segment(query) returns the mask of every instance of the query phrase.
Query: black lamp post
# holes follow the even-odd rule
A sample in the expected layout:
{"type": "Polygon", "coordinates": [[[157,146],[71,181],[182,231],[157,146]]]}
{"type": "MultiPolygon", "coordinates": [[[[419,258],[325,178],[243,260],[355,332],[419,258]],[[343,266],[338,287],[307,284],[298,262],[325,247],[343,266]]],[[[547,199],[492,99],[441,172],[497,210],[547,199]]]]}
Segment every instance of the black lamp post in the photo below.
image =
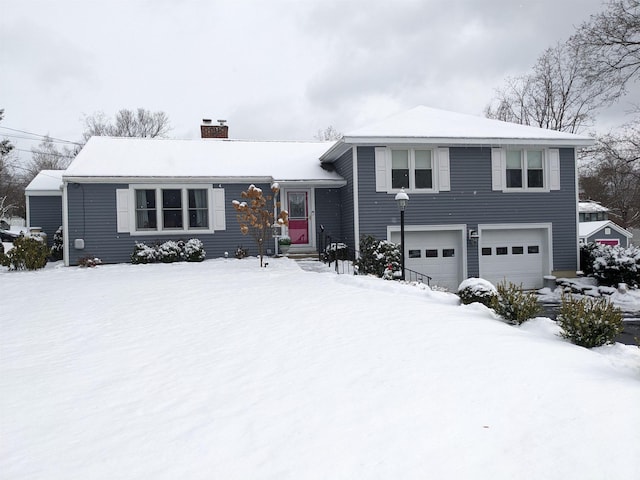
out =
{"type": "Polygon", "coordinates": [[[405,254],[404,243],[405,245],[404,236],[405,232],[404,225],[404,217],[405,209],[407,205],[409,200],[409,196],[405,192],[403,187],[401,191],[396,194],[395,199],[400,210],[401,228],[401,240],[400,244],[401,252],[401,279],[405,281],[405,254]]]}

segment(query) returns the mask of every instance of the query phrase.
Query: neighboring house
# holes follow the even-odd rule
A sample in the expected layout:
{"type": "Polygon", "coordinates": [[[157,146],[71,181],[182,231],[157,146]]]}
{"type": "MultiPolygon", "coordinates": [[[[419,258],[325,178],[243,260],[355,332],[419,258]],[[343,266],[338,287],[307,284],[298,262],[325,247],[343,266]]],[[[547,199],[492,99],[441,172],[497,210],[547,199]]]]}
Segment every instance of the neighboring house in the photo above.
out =
{"type": "Polygon", "coordinates": [[[598,243],[615,246],[619,245],[624,247],[628,247],[630,240],[633,236],[632,233],[626,230],[609,219],[609,209],[595,201],[579,201],[579,240],[581,244],[586,243],[598,243]]]}
{"type": "MultiPolygon", "coordinates": [[[[454,289],[468,276],[480,276],[496,283],[505,278],[526,288],[542,287],[544,275],[573,275],[578,267],[578,254],[576,148],[593,144],[592,138],[422,107],[418,107],[373,126],[347,133],[336,143],[263,142],[234,141],[227,138],[187,140],[92,138],[63,175],[63,222],[65,226],[65,264],[74,266],[79,258],[92,254],[107,263],[129,261],[135,242],[153,243],[169,239],[201,238],[209,258],[220,257],[241,245],[256,253],[250,239],[241,235],[232,203],[251,182],[266,190],[274,180],[282,186],[281,201],[290,214],[289,234],[293,241],[292,251],[316,252],[321,233],[355,248],[362,234],[400,242],[400,215],[393,197],[403,187],[410,197],[406,213],[406,267],[431,276],[434,284],[454,289]]],[[[221,137],[226,137],[226,126],[204,124],[203,138],[208,128],[223,130],[221,137]]]]}
{"type": "Polygon", "coordinates": [[[609,220],[609,215],[610,209],[602,205],[598,202],[590,200],[586,201],[579,201],[578,207],[579,209],[579,222],[588,222],[609,220]]]}
{"type": "Polygon", "coordinates": [[[27,218],[26,219],[26,227],[29,229],[41,229],[46,235],[48,247],[52,247],[54,234],[62,224],[62,176],[65,171],[59,170],[42,170],[37,175],[29,184],[25,189],[27,218]]]}
{"type": "Polygon", "coordinates": [[[597,243],[614,246],[628,247],[630,241],[633,236],[631,232],[628,231],[609,220],[602,221],[580,222],[579,227],[579,237],[580,243],[597,243]]]}

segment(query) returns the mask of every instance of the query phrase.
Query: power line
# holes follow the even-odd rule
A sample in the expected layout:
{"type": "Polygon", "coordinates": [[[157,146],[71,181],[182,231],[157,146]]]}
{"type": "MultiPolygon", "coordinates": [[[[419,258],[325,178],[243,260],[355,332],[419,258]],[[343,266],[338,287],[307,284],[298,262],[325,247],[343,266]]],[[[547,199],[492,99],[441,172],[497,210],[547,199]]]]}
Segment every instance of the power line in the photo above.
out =
{"type": "Polygon", "coordinates": [[[18,151],[22,152],[39,154],[55,156],[69,158],[73,158],[73,155],[63,154],[52,152],[47,152],[32,150],[30,150],[15,148],[11,150],[14,151],[18,151]]]}
{"type": "Polygon", "coordinates": [[[22,130],[12,128],[3,126],[0,126],[0,129],[4,129],[12,131],[26,134],[42,138],[47,138],[61,142],[73,144],[82,146],[83,144],[80,143],[67,140],[61,139],[47,135],[42,135],[22,130]]]}
{"type": "MultiPolygon", "coordinates": [[[[25,136],[9,134],[3,134],[3,137],[16,138],[29,140],[36,141],[40,141],[40,139],[25,136]]],[[[51,137],[48,138],[53,142],[51,143],[64,143],[62,144],[75,143],[64,140],[58,140],[54,139],[51,137]]]]}

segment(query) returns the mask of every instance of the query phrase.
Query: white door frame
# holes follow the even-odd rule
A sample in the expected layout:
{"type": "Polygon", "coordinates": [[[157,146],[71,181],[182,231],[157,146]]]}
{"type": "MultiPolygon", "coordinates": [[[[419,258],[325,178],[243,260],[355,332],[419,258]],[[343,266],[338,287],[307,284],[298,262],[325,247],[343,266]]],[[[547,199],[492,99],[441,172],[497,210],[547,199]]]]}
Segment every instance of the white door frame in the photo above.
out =
{"type": "MultiPolygon", "coordinates": [[[[307,192],[308,230],[309,243],[301,245],[291,245],[290,251],[312,249],[316,249],[315,206],[315,189],[312,187],[300,186],[302,187],[283,187],[281,193],[281,209],[288,210],[288,194],[291,192],[307,192]]],[[[288,227],[286,231],[288,235],[288,227]]]]}

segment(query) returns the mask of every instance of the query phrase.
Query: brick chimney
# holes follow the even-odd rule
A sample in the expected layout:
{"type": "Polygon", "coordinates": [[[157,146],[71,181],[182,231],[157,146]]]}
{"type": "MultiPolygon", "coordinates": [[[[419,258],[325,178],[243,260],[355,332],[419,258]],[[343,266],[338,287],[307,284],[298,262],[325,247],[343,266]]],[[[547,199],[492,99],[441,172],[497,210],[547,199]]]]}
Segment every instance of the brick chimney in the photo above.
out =
{"type": "Polygon", "coordinates": [[[226,120],[218,120],[218,125],[212,124],[212,119],[203,119],[201,127],[201,138],[228,138],[228,127],[226,124],[226,120]]]}

